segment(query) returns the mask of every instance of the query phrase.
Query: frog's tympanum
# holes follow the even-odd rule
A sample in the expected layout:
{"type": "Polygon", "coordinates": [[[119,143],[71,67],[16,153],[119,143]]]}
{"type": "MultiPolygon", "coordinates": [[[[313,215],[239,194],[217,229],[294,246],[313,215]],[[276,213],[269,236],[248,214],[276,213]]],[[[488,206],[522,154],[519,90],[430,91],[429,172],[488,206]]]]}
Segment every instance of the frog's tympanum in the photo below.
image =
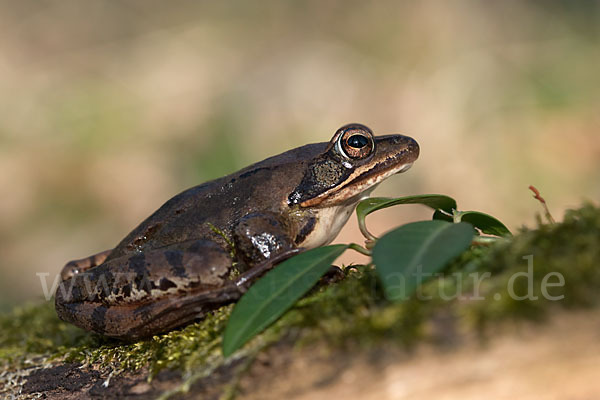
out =
{"type": "Polygon", "coordinates": [[[149,336],[187,324],[219,306],[236,301],[256,279],[279,262],[299,252],[328,244],[333,240],[351,215],[357,203],[368,196],[375,186],[390,176],[407,170],[419,156],[419,146],[412,138],[400,135],[374,136],[370,129],[361,124],[350,124],[338,129],[330,142],[309,144],[266,159],[230,175],[191,188],[173,197],[138,226],[114,248],[81,260],[70,261],[62,270],[62,281],[56,293],[56,308],[59,318],[83,328],[111,337],[131,340],[149,336]]]}

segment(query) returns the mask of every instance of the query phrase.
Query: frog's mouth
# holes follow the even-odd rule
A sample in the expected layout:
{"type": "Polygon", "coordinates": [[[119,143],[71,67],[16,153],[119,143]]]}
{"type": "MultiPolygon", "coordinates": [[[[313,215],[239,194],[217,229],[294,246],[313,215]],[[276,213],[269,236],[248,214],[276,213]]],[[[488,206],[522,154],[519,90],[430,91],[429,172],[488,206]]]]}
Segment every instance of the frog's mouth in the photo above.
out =
{"type": "Polygon", "coordinates": [[[409,163],[397,165],[392,164],[392,166],[381,165],[377,164],[373,168],[366,171],[354,178],[346,185],[340,188],[340,193],[346,193],[346,197],[350,199],[362,193],[367,195],[363,197],[368,197],[368,194],[380,183],[391,176],[402,173],[412,168],[413,162],[409,162],[409,163]]]}
{"type": "Polygon", "coordinates": [[[341,185],[313,199],[309,199],[301,204],[302,207],[317,206],[323,207],[342,204],[355,203],[365,198],[369,197],[370,193],[383,181],[393,175],[405,172],[412,167],[413,162],[399,164],[389,160],[375,164],[372,168],[356,172],[350,176],[346,184],[341,185]]]}
{"type": "Polygon", "coordinates": [[[397,174],[405,172],[410,169],[413,165],[414,163],[411,162],[411,163],[406,164],[398,171],[395,173],[397,174]]]}

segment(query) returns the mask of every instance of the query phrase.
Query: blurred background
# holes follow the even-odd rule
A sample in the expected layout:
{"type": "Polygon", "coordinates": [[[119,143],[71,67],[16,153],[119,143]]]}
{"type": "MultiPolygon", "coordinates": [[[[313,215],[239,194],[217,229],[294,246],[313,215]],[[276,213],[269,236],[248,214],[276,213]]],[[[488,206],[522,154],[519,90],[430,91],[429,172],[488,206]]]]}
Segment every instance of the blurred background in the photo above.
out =
{"type": "MultiPolygon", "coordinates": [[[[600,197],[600,8],[598,2],[545,1],[471,1],[373,2],[353,1],[263,2],[57,1],[20,0],[0,4],[0,309],[28,299],[44,298],[38,273],[43,273],[49,288],[64,262],[110,248],[166,200],[186,188],[233,171],[260,159],[310,142],[328,141],[338,127],[349,122],[364,122],[378,134],[400,132],[414,137],[421,145],[421,158],[408,173],[391,178],[374,193],[389,196],[440,192],[457,198],[460,209],[474,209],[494,214],[513,229],[533,224],[539,208],[526,187],[534,183],[543,193],[556,219],[562,219],[563,210],[600,197]]],[[[404,222],[430,216],[430,211],[414,206],[382,211],[368,218],[371,229],[378,234],[404,222]]],[[[337,240],[345,242],[362,240],[353,218],[337,240]]],[[[362,261],[350,254],[345,262],[362,261]]]]}

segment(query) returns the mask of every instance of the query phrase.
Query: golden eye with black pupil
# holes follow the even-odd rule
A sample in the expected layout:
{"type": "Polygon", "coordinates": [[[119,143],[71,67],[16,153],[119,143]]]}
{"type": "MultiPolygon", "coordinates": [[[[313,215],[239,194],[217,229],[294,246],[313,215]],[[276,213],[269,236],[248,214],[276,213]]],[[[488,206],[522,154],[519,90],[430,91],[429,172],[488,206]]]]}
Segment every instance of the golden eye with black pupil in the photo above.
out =
{"type": "Polygon", "coordinates": [[[359,149],[367,145],[368,144],[368,140],[365,136],[356,134],[358,135],[353,135],[347,139],[347,144],[351,147],[359,149]]]}
{"type": "Polygon", "coordinates": [[[374,141],[371,133],[364,130],[354,129],[348,129],[340,138],[341,149],[348,158],[355,159],[361,159],[370,155],[374,149],[374,141]]]}

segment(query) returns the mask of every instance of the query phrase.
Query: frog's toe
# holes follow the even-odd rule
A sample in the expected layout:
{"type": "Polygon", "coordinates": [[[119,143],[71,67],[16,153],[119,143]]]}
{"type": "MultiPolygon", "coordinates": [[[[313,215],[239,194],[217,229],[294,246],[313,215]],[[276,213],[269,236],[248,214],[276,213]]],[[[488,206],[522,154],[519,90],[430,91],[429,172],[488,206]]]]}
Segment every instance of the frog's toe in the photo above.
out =
{"type": "Polygon", "coordinates": [[[81,273],[93,267],[97,266],[101,264],[105,261],[112,251],[112,249],[101,252],[81,259],[74,260],[68,261],[62,269],[60,274],[63,281],[71,278],[76,275],[81,273]]]}

